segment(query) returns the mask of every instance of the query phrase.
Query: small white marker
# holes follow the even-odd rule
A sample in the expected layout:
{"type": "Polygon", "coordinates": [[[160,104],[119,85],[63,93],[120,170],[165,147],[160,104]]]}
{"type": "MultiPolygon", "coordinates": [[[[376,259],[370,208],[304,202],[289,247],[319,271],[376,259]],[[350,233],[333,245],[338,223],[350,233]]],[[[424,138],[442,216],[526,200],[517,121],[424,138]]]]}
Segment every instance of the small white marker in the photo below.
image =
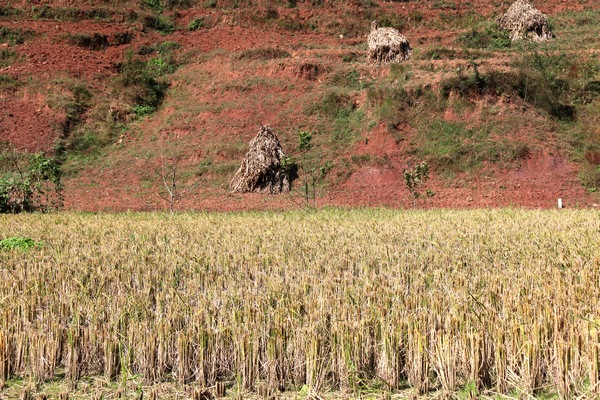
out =
{"type": "Polygon", "coordinates": [[[558,198],[558,208],[560,209],[564,208],[563,207],[562,199],[560,198],[558,198]]]}

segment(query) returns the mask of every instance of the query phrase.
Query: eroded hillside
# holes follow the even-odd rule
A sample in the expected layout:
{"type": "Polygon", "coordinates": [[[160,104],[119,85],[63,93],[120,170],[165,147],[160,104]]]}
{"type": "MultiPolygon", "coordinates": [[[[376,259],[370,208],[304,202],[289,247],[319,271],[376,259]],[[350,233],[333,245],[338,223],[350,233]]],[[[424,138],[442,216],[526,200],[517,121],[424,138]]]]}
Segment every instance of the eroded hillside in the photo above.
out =
{"type": "Polygon", "coordinates": [[[232,210],[299,207],[305,201],[299,196],[231,195],[227,186],[261,124],[271,125],[291,160],[301,167],[298,184],[309,170],[317,175],[317,205],[411,207],[414,203],[404,183],[403,171],[424,160],[430,165],[432,178],[425,185],[436,195],[418,200],[418,206],[451,207],[490,207],[501,206],[554,207],[559,196],[568,207],[591,206],[598,202],[595,191],[600,185],[600,60],[600,13],[590,1],[535,3],[550,19],[556,39],[545,43],[512,43],[495,26],[493,19],[508,8],[509,2],[410,1],[402,2],[374,1],[164,1],[123,2],[85,1],[18,2],[0,8],[0,139],[21,151],[64,152],[65,208],[89,210],[163,209],[165,204],[159,195],[162,183],[156,168],[172,155],[178,156],[178,184],[189,189],[177,204],[177,208],[232,210]],[[395,26],[411,41],[412,58],[402,63],[376,67],[366,63],[366,36],[374,19],[382,26],[395,26]],[[301,133],[312,137],[309,149],[299,146],[301,133]]]}

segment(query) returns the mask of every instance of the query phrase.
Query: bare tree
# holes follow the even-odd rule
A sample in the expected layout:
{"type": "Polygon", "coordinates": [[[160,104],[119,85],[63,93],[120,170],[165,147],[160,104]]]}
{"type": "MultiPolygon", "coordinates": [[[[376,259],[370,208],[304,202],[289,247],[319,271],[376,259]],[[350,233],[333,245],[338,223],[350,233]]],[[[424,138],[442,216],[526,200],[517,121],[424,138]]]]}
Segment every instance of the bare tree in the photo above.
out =
{"type": "Polygon", "coordinates": [[[173,212],[176,203],[199,186],[197,182],[187,185],[182,184],[182,176],[180,166],[183,156],[183,151],[169,147],[165,152],[164,149],[161,153],[159,166],[155,169],[155,173],[159,180],[159,187],[157,195],[167,203],[169,208],[169,212],[173,212]]]}

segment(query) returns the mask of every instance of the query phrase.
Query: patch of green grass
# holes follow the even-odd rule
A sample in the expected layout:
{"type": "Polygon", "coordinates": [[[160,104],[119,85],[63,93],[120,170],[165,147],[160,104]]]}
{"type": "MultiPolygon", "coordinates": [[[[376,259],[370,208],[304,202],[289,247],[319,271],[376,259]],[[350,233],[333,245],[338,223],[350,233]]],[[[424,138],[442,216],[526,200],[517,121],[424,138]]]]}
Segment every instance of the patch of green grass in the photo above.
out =
{"type": "Polygon", "coordinates": [[[342,88],[357,90],[364,89],[367,84],[363,79],[360,73],[355,69],[344,71],[340,71],[334,74],[328,81],[329,85],[336,86],[342,88]]]}
{"type": "Polygon", "coordinates": [[[169,83],[162,78],[165,74],[173,73],[178,66],[172,54],[168,52],[160,54],[162,56],[146,60],[135,58],[130,52],[127,56],[125,61],[118,65],[120,75],[116,80],[115,84],[118,89],[123,91],[134,107],[140,107],[157,109],[163,100],[169,83]]]}
{"type": "Polygon", "coordinates": [[[380,121],[390,125],[394,125],[407,120],[408,115],[415,104],[415,97],[407,92],[402,85],[398,84],[384,85],[369,89],[367,92],[367,99],[371,107],[380,121]]]}
{"type": "Polygon", "coordinates": [[[144,0],[143,3],[144,6],[156,12],[161,13],[162,13],[164,9],[164,5],[162,0],[144,0]]]}
{"type": "Polygon", "coordinates": [[[110,22],[113,14],[110,10],[102,8],[92,8],[88,9],[78,8],[53,7],[48,5],[43,5],[41,6],[32,6],[30,10],[30,14],[33,19],[41,19],[70,22],[76,22],[84,20],[106,21],[110,22]]]}
{"type": "MultiPolygon", "coordinates": [[[[457,13],[453,10],[444,10],[439,14],[438,18],[431,21],[424,21],[425,25],[442,30],[471,29],[488,21],[489,17],[481,14],[472,9],[462,13],[457,13]]],[[[462,8],[466,6],[461,3],[462,8]]]]}
{"type": "Polygon", "coordinates": [[[13,29],[4,26],[0,26],[0,43],[7,43],[10,45],[18,45],[23,44],[26,40],[31,38],[35,36],[35,32],[31,30],[13,29]]]}
{"type": "Polygon", "coordinates": [[[3,68],[11,65],[15,63],[18,58],[18,54],[15,52],[9,49],[0,49],[0,68],[3,68]]]}
{"type": "Polygon", "coordinates": [[[463,122],[450,122],[439,119],[434,119],[423,126],[413,140],[411,153],[419,159],[427,160],[439,173],[449,173],[464,172],[478,169],[486,162],[500,164],[506,164],[514,162],[525,157],[529,154],[529,148],[525,143],[511,141],[507,139],[497,139],[491,135],[492,126],[483,126],[476,129],[467,127],[463,122]]]}
{"type": "Polygon", "coordinates": [[[387,14],[387,13],[375,19],[379,27],[390,27],[400,30],[398,31],[403,31],[406,27],[406,20],[402,17],[397,14],[393,13],[387,14]]]}
{"type": "Polygon", "coordinates": [[[507,31],[500,30],[495,24],[488,24],[481,28],[472,29],[460,35],[458,41],[467,48],[478,49],[486,49],[493,50],[508,49],[512,47],[512,42],[507,31]]]}
{"type": "Polygon", "coordinates": [[[579,177],[583,185],[591,192],[596,192],[600,191],[600,166],[586,163],[581,166],[579,173],[579,177]]]}
{"type": "Polygon", "coordinates": [[[440,0],[436,0],[432,5],[433,9],[448,10],[456,10],[458,7],[456,3],[450,1],[440,0]]]}
{"type": "Polygon", "coordinates": [[[193,31],[195,31],[206,27],[207,23],[206,22],[206,17],[200,17],[196,18],[188,24],[188,30],[193,31]]]}
{"type": "Polygon", "coordinates": [[[459,51],[453,49],[438,47],[429,49],[419,53],[417,59],[428,60],[453,60],[457,58],[461,58],[461,55],[459,51]]]}
{"type": "Polygon", "coordinates": [[[27,251],[32,248],[37,247],[41,247],[44,245],[40,242],[34,241],[33,239],[25,237],[9,237],[0,241],[0,250],[9,250],[18,249],[22,251],[27,251]]]}
{"type": "Polygon", "coordinates": [[[13,76],[6,74],[0,74],[0,91],[13,91],[23,85],[23,82],[17,79],[13,76]]]}
{"type": "Polygon", "coordinates": [[[0,17],[13,17],[21,14],[23,12],[19,9],[11,6],[6,5],[8,6],[0,6],[0,17]]]}
{"type": "Polygon", "coordinates": [[[354,111],[355,107],[353,99],[347,94],[334,90],[332,90],[324,94],[319,101],[308,107],[305,111],[309,114],[318,114],[327,117],[336,119],[339,118],[346,118],[354,111]]]}
{"type": "Polygon", "coordinates": [[[505,93],[515,94],[524,101],[548,113],[550,117],[562,121],[575,121],[577,114],[577,104],[584,104],[594,101],[600,93],[600,84],[598,80],[600,72],[600,63],[594,60],[583,60],[575,58],[564,53],[543,53],[535,51],[518,59],[514,63],[512,71],[489,70],[484,73],[480,72],[476,63],[472,61],[472,73],[468,74],[459,73],[456,77],[448,78],[441,82],[441,91],[442,97],[446,98],[452,93],[468,98],[474,95],[499,95],[505,93]]]}

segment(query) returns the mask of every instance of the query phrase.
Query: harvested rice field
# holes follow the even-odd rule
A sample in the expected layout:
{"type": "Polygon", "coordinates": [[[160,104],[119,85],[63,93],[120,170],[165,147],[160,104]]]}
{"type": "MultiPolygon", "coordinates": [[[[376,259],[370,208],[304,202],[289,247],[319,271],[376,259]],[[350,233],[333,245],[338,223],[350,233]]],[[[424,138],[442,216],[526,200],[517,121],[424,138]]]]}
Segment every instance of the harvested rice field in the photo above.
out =
{"type": "Polygon", "coordinates": [[[0,216],[0,243],[14,243],[0,248],[0,398],[106,399],[324,398],[402,399],[427,398],[595,398],[600,394],[600,212],[593,210],[538,210],[414,211],[328,209],[316,211],[275,212],[150,214],[137,213],[97,214],[66,213],[42,215],[0,216]]]}

